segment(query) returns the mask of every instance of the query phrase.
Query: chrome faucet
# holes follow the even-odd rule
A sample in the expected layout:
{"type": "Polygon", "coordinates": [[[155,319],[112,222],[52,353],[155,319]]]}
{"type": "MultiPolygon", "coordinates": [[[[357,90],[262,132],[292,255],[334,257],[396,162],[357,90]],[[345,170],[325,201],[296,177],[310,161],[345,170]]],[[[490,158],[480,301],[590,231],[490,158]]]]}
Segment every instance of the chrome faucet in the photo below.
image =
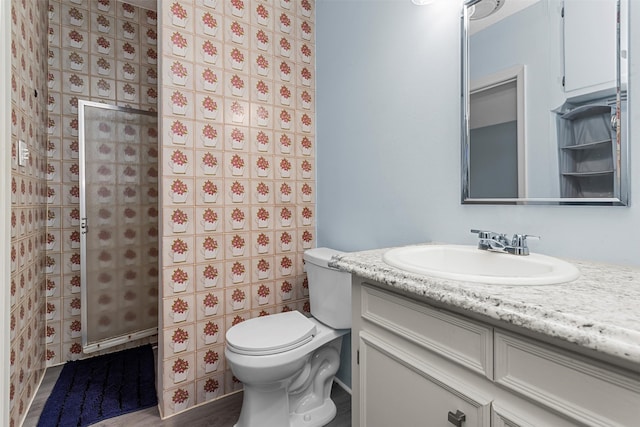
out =
{"type": "Polygon", "coordinates": [[[524,256],[530,253],[527,244],[527,238],[541,238],[538,236],[529,235],[523,234],[514,234],[510,241],[505,234],[501,234],[490,231],[472,229],[471,232],[479,235],[478,249],[524,256]]]}

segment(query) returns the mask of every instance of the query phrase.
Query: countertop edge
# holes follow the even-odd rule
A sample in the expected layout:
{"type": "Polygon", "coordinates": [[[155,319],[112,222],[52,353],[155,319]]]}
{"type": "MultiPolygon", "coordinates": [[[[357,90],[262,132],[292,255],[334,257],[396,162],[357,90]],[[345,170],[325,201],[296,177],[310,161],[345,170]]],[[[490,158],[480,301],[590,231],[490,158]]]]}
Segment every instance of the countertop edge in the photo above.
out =
{"type": "MultiPolygon", "coordinates": [[[[406,294],[413,294],[444,305],[483,316],[539,334],[564,341],[600,353],[640,365],[640,330],[628,328],[622,325],[601,321],[597,318],[586,318],[582,315],[567,311],[547,309],[542,305],[500,296],[491,295],[490,289],[496,289],[496,285],[478,285],[459,281],[436,278],[407,272],[385,264],[381,256],[387,249],[376,250],[347,253],[336,256],[329,262],[329,266],[382,284],[406,294]]],[[[623,268],[603,264],[579,262],[579,267],[587,268],[590,264],[597,265],[598,269],[618,269],[623,268]]]]}

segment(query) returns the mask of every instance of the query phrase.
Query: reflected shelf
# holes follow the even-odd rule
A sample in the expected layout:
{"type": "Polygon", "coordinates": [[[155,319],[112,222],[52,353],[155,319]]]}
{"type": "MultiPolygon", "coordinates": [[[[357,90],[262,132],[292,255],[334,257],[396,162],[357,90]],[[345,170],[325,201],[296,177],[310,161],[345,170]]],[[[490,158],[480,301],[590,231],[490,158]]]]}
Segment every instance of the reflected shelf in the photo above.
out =
{"type": "Polygon", "coordinates": [[[562,149],[571,150],[586,150],[590,149],[599,148],[603,145],[609,144],[613,141],[610,139],[605,139],[607,140],[603,140],[592,142],[582,144],[578,144],[567,146],[561,147],[562,149]]]}

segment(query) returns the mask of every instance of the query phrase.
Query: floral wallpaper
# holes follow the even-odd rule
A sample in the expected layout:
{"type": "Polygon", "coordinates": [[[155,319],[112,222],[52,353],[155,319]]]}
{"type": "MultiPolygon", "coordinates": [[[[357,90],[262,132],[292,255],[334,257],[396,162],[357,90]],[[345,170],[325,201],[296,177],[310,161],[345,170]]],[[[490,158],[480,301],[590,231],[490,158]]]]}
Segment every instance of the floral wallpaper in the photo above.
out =
{"type": "Polygon", "coordinates": [[[46,8],[40,8],[36,2],[23,0],[11,0],[11,215],[11,231],[10,292],[10,338],[9,395],[1,397],[9,402],[9,427],[20,425],[44,373],[45,345],[45,285],[44,262],[45,258],[46,186],[44,177],[46,169],[45,147],[46,143],[46,39],[47,23],[46,8]],[[18,143],[21,139],[29,149],[29,157],[23,166],[18,164],[18,143]]]}
{"type": "MultiPolygon", "coordinates": [[[[46,255],[45,264],[47,296],[46,319],[47,365],[53,365],[84,357],[81,344],[80,247],[78,101],[85,100],[146,110],[157,110],[158,70],[157,13],[113,0],[49,0],[47,9],[48,39],[46,57],[48,94],[46,106],[48,111],[46,153],[48,160],[46,173],[47,211],[46,255]]],[[[100,242],[100,249],[87,253],[98,258],[88,265],[89,278],[98,290],[90,296],[96,308],[90,314],[95,323],[92,336],[106,336],[116,334],[138,314],[131,308],[136,307],[147,316],[157,316],[158,238],[158,224],[144,222],[145,230],[136,230],[127,223],[138,223],[134,217],[142,215],[141,203],[154,198],[151,208],[143,210],[146,217],[158,216],[157,184],[126,182],[126,188],[118,190],[119,207],[114,202],[101,205],[98,213],[101,223],[95,224],[95,239],[100,242]],[[123,289],[135,279],[151,287],[155,295],[123,289]],[[124,232],[138,232],[138,238],[130,240],[128,235],[112,236],[118,229],[107,226],[124,218],[124,232]],[[91,272],[107,258],[113,258],[111,270],[91,272]],[[147,250],[141,242],[142,233],[152,246],[147,250]],[[136,209],[124,205],[131,199],[137,200],[136,209]],[[130,265],[129,260],[145,258],[139,265],[130,265]]],[[[142,157],[151,164],[157,180],[158,136],[156,127],[149,128],[133,123],[117,123],[113,120],[96,122],[97,129],[89,128],[96,148],[103,164],[100,170],[87,170],[90,177],[104,177],[103,170],[129,171],[142,157]],[[140,153],[117,152],[118,147],[140,153]],[[124,162],[119,166],[115,161],[120,159],[124,162]],[[112,144],[119,139],[123,144],[112,144]]],[[[97,198],[106,192],[116,192],[116,188],[104,185],[95,188],[97,198]]],[[[127,345],[139,345],[150,340],[144,339],[127,345]]],[[[121,346],[104,352],[118,350],[121,346]]]]}
{"type": "Polygon", "coordinates": [[[161,151],[161,224],[162,236],[160,364],[158,375],[161,412],[165,417],[243,388],[224,361],[224,336],[229,327],[250,318],[291,310],[310,311],[302,255],[304,250],[315,246],[315,118],[314,1],[302,0],[164,0],[158,13],[162,84],[160,100],[162,146],[161,151]]]}
{"type": "Polygon", "coordinates": [[[158,14],[112,0],[50,0],[48,10],[25,0],[14,0],[13,43],[12,149],[17,153],[17,140],[24,135],[33,147],[27,169],[17,166],[17,155],[13,156],[12,241],[12,330],[11,407],[14,424],[21,418],[42,373],[42,358],[51,365],[79,358],[79,296],[77,100],[85,99],[160,111],[161,128],[158,133],[158,213],[159,224],[159,342],[158,389],[161,413],[164,417],[236,391],[242,388],[224,361],[224,336],[228,327],[250,318],[294,309],[309,314],[308,290],[301,254],[315,245],[315,116],[314,1],[304,0],[193,0],[161,2],[158,14]],[[28,96],[38,87],[40,98],[28,96]]]}

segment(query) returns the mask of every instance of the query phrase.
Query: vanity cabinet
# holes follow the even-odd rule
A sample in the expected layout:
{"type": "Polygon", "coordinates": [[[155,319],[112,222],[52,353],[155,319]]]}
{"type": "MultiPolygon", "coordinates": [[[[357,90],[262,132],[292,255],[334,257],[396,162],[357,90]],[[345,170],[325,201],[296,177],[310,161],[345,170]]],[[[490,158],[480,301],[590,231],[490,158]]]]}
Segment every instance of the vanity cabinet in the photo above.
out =
{"type": "Polygon", "coordinates": [[[561,427],[577,426],[628,427],[640,425],[640,374],[598,361],[516,333],[446,310],[389,290],[384,286],[353,275],[352,376],[352,425],[365,427],[412,426],[446,427],[458,426],[561,427]]]}

